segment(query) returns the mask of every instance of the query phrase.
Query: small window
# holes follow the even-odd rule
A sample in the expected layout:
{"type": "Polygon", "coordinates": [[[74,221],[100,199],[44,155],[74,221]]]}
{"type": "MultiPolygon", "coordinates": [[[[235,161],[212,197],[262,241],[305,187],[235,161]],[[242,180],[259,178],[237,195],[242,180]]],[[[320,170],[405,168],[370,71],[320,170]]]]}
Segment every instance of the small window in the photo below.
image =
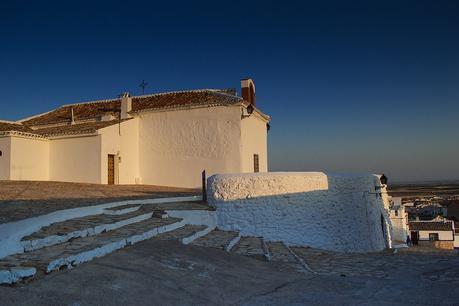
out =
{"type": "Polygon", "coordinates": [[[396,210],[394,212],[396,217],[397,215],[398,217],[398,210],[396,210]]]}
{"type": "Polygon", "coordinates": [[[254,172],[257,173],[259,172],[259,156],[258,154],[254,154],[254,172]]]}
{"type": "Polygon", "coordinates": [[[432,241],[438,241],[439,239],[439,234],[437,233],[429,233],[429,240],[432,241]]]}
{"type": "Polygon", "coordinates": [[[0,158],[2,155],[2,151],[0,149],[0,158]]]}

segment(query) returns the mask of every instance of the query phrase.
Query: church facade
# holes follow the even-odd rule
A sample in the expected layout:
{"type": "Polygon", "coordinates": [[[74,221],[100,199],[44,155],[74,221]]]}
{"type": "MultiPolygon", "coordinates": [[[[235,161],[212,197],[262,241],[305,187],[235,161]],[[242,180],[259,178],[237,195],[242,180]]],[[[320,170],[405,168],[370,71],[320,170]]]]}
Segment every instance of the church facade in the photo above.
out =
{"type": "Polygon", "coordinates": [[[137,96],[123,94],[120,98],[65,105],[49,112],[14,122],[0,120],[0,180],[41,180],[105,184],[144,184],[196,188],[201,186],[201,172],[205,170],[208,175],[219,173],[267,172],[267,139],[270,117],[257,108],[255,100],[255,87],[252,79],[243,79],[241,83],[242,97],[237,96],[236,90],[214,89],[179,91],[137,96]]]}

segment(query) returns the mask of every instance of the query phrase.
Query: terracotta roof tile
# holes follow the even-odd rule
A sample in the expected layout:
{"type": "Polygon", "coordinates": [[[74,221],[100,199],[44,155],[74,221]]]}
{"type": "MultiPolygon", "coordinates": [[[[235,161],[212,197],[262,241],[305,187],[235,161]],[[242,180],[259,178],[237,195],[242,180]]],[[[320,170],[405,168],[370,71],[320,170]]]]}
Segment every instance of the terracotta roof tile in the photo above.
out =
{"type": "MultiPolygon", "coordinates": [[[[101,122],[79,123],[77,121],[100,120],[103,115],[110,114],[119,115],[108,110],[113,109],[120,109],[121,105],[121,99],[116,99],[96,101],[69,105],[65,105],[49,112],[25,119],[16,123],[7,123],[0,120],[0,131],[9,131],[26,132],[46,136],[65,135],[87,133],[93,132],[101,128],[116,124],[118,120],[101,122]],[[72,109],[74,118],[77,124],[69,125],[72,118],[72,109]]],[[[248,104],[241,97],[237,97],[235,89],[224,89],[220,90],[206,89],[200,90],[180,91],[132,97],[132,113],[150,110],[157,110],[187,107],[211,106],[224,105],[234,105],[240,103],[248,104]]]]}
{"type": "MultiPolygon", "coordinates": [[[[86,134],[93,133],[100,129],[114,125],[120,122],[117,120],[110,120],[112,121],[97,122],[83,123],[71,125],[52,127],[40,129],[33,131],[34,134],[36,134],[48,137],[55,136],[65,135],[86,134]]],[[[124,122],[125,120],[121,120],[124,122]]]]}
{"type": "MultiPolygon", "coordinates": [[[[188,106],[223,105],[229,105],[243,102],[242,98],[235,96],[232,90],[193,90],[189,91],[174,92],[132,97],[132,112],[136,112],[148,109],[167,109],[188,106]]],[[[73,108],[74,117],[76,121],[98,118],[107,113],[106,109],[120,108],[121,99],[114,99],[77,104],[66,105],[50,112],[27,119],[22,121],[23,125],[32,126],[46,125],[69,122],[71,119],[71,113],[73,108]]]]}
{"type": "Polygon", "coordinates": [[[45,125],[69,122],[71,121],[71,113],[73,108],[74,118],[76,121],[80,120],[84,120],[96,118],[100,117],[106,112],[102,109],[107,109],[120,108],[120,99],[116,100],[106,101],[101,102],[89,103],[70,105],[63,106],[53,111],[32,118],[21,122],[29,126],[45,125]]]}
{"type": "Polygon", "coordinates": [[[218,91],[204,90],[202,91],[196,91],[180,92],[160,94],[141,97],[133,97],[132,111],[135,112],[152,109],[166,109],[178,107],[189,106],[218,105],[230,105],[243,102],[242,98],[229,94],[223,91],[218,91]]]}
{"type": "Polygon", "coordinates": [[[31,129],[28,127],[24,125],[16,123],[6,122],[0,121],[0,132],[14,131],[23,132],[31,132],[31,129]]]}
{"type": "Polygon", "coordinates": [[[409,226],[410,230],[429,230],[446,231],[450,231],[453,229],[452,224],[452,222],[445,222],[425,221],[411,221],[410,223],[409,221],[409,226]]]}

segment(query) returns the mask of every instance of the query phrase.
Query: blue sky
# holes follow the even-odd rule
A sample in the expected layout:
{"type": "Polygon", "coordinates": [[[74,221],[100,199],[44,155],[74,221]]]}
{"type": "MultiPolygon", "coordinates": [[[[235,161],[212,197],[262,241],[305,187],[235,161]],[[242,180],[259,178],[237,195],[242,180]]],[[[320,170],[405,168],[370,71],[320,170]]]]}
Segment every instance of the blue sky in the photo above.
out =
{"type": "Polygon", "coordinates": [[[297,1],[157,2],[41,1],[2,1],[0,9],[0,119],[13,120],[45,111],[66,103],[113,97],[125,90],[137,95],[140,91],[137,85],[144,79],[148,82],[147,93],[182,89],[239,87],[240,78],[251,77],[255,80],[258,106],[273,117],[269,140],[269,170],[353,172],[384,172],[394,181],[417,180],[459,179],[459,1],[297,1]]]}

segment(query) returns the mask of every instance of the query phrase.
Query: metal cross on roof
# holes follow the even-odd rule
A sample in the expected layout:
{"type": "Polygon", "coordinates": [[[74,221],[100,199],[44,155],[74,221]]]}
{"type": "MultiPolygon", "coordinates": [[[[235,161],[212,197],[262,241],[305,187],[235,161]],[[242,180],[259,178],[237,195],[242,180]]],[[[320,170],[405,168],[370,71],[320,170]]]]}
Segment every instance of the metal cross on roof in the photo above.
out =
{"type": "Polygon", "coordinates": [[[147,83],[143,80],[142,79],[142,83],[138,86],[142,88],[142,94],[146,93],[145,92],[145,87],[149,84],[147,83]]]}

